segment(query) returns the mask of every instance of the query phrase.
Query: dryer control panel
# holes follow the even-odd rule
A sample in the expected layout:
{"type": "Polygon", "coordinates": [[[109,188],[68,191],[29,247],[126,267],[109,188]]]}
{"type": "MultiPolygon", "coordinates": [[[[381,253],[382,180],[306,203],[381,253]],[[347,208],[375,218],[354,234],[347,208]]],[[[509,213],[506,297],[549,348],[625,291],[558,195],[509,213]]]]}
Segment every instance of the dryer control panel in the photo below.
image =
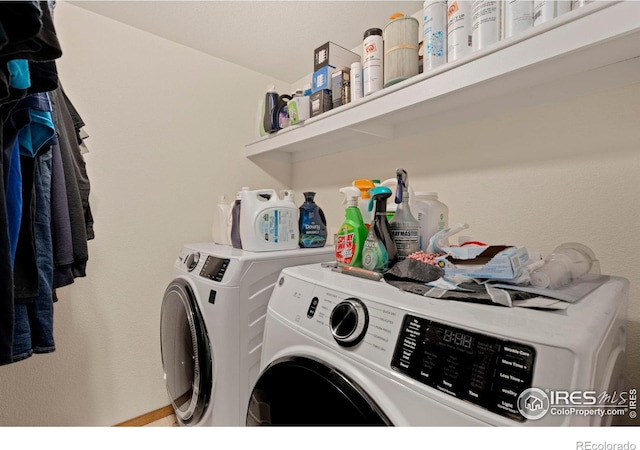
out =
{"type": "Polygon", "coordinates": [[[200,272],[200,276],[214,281],[221,282],[223,278],[231,259],[226,258],[220,258],[212,256],[207,256],[204,264],[200,272]]]}
{"type": "Polygon", "coordinates": [[[519,421],[526,420],[518,411],[517,401],[520,394],[532,384],[535,351],[532,347],[472,332],[408,314],[404,319],[392,361],[393,368],[425,384],[452,396],[471,402],[503,416],[519,421]]]}

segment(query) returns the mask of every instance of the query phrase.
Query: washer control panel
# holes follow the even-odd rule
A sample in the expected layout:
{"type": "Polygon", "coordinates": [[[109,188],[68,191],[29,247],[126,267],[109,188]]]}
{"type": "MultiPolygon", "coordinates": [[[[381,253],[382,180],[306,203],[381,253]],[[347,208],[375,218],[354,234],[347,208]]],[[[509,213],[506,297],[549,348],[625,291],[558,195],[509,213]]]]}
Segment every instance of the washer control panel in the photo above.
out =
{"type": "Polygon", "coordinates": [[[227,270],[230,260],[226,258],[220,258],[213,256],[208,256],[200,272],[200,276],[217,282],[221,282],[227,270]]]}
{"type": "Polygon", "coordinates": [[[425,384],[452,396],[474,403],[493,412],[517,421],[526,420],[518,411],[517,402],[520,393],[531,386],[535,353],[532,347],[472,332],[415,316],[406,315],[399,336],[392,361],[393,368],[425,384]]]}

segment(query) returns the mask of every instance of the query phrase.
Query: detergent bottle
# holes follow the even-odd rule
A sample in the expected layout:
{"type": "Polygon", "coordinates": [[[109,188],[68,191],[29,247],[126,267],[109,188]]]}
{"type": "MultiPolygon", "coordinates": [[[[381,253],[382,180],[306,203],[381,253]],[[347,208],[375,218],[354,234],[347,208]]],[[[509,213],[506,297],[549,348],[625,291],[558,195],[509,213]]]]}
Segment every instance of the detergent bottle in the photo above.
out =
{"type": "Polygon", "coordinates": [[[304,192],[305,202],[299,207],[299,246],[302,248],[309,248],[324,247],[327,239],[326,218],[321,208],[316,204],[314,200],[316,192],[304,192]]]}
{"type": "Polygon", "coordinates": [[[289,250],[298,248],[299,233],[298,228],[298,209],[291,198],[281,199],[273,188],[253,191],[245,190],[240,192],[241,201],[240,222],[240,233],[243,250],[256,252],[282,250],[289,250]]]}
{"type": "Polygon", "coordinates": [[[242,242],[240,229],[241,215],[241,201],[242,197],[241,193],[245,191],[249,191],[250,187],[242,187],[242,191],[238,192],[235,200],[231,209],[231,231],[230,235],[232,246],[237,249],[242,249],[242,242]]]}
{"type": "Polygon", "coordinates": [[[223,194],[219,198],[214,215],[214,219],[212,227],[212,238],[215,243],[225,245],[231,245],[228,222],[231,207],[223,194]]]}
{"type": "Polygon", "coordinates": [[[402,260],[411,254],[418,251],[420,247],[419,231],[420,225],[418,221],[413,215],[409,204],[408,175],[404,169],[399,168],[396,170],[397,182],[397,187],[395,201],[397,205],[396,212],[390,223],[392,234],[398,253],[399,260],[402,260]]]}
{"type": "Polygon", "coordinates": [[[344,203],[348,204],[345,210],[345,220],[338,230],[336,234],[335,250],[336,262],[356,267],[362,267],[362,250],[367,234],[367,230],[364,224],[362,216],[357,204],[360,191],[356,187],[348,186],[339,190],[345,195],[344,203]]]}
{"type": "Polygon", "coordinates": [[[353,186],[359,189],[361,193],[360,198],[358,202],[358,206],[362,215],[365,226],[368,231],[373,218],[373,214],[369,208],[370,199],[369,190],[375,187],[375,186],[372,180],[364,179],[359,179],[352,182],[353,186]]]}
{"type": "Polygon", "coordinates": [[[392,191],[387,187],[383,186],[379,186],[370,190],[370,209],[373,209],[375,203],[375,215],[365,241],[363,252],[362,265],[365,269],[379,272],[383,272],[394,265],[398,260],[398,256],[396,247],[392,237],[391,228],[387,218],[387,212],[386,207],[388,198],[392,195],[392,191]]]}

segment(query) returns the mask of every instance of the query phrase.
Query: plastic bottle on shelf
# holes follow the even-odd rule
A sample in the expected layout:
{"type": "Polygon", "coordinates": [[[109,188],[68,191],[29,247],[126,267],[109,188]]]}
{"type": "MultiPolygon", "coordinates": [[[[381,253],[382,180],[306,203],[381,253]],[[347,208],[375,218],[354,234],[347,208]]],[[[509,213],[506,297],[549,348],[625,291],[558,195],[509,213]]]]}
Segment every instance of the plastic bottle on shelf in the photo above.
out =
{"type": "Polygon", "coordinates": [[[279,124],[278,111],[279,97],[274,85],[269,85],[265,96],[263,118],[263,128],[266,133],[274,133],[280,129],[279,124]]]}
{"type": "Polygon", "coordinates": [[[383,33],[381,29],[377,28],[372,28],[365,31],[363,42],[363,64],[363,95],[367,96],[382,89],[384,85],[384,69],[383,71],[384,52],[383,33]]]}
{"type": "Polygon", "coordinates": [[[363,91],[362,68],[362,64],[359,62],[355,62],[351,64],[350,70],[351,90],[351,101],[359,99],[363,97],[363,91]]]}
{"type": "Polygon", "coordinates": [[[291,126],[303,122],[310,117],[310,97],[305,95],[303,89],[297,88],[292,98],[287,105],[287,110],[289,117],[289,122],[291,126]]]}
{"type": "Polygon", "coordinates": [[[426,251],[430,240],[436,233],[448,227],[448,219],[449,209],[445,204],[439,201],[437,192],[416,192],[417,218],[420,225],[419,235],[420,239],[420,249],[426,251]]]}
{"type": "Polygon", "coordinates": [[[398,205],[394,216],[390,223],[393,238],[398,254],[399,260],[403,260],[411,254],[419,250],[419,230],[420,226],[418,221],[413,214],[409,205],[408,176],[407,172],[403,168],[396,169],[397,177],[397,188],[395,202],[398,205]]]}
{"type": "Polygon", "coordinates": [[[529,1],[523,0],[506,0],[504,7],[503,19],[504,27],[504,37],[507,38],[520,34],[533,26],[533,0],[529,1]]]}
{"type": "Polygon", "coordinates": [[[568,12],[571,10],[571,0],[534,0],[533,19],[533,25],[536,26],[540,25],[552,19],[568,12]]]}
{"type": "Polygon", "coordinates": [[[423,72],[433,69],[447,62],[447,0],[426,0],[423,5],[423,48],[424,52],[423,59],[423,72]]]}
{"type": "Polygon", "coordinates": [[[457,60],[470,54],[472,50],[471,13],[471,2],[466,0],[448,0],[447,5],[447,61],[449,62],[457,60]]]}
{"type": "Polygon", "coordinates": [[[475,0],[472,4],[472,11],[471,9],[472,19],[471,27],[472,33],[472,51],[480,50],[499,41],[502,35],[501,28],[502,1],[475,0]]]}

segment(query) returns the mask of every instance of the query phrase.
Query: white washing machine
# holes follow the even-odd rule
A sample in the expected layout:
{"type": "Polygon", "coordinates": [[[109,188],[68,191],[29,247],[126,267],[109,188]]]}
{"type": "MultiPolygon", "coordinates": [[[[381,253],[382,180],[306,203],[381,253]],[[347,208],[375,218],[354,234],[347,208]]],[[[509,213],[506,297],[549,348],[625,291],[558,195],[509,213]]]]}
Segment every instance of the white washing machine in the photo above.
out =
{"type": "Polygon", "coordinates": [[[388,284],[348,276],[314,265],[284,269],[269,303],[265,327],[260,376],[253,389],[247,414],[247,425],[298,425],[499,426],[585,426],[610,424],[612,417],[584,416],[553,408],[564,405],[580,408],[594,407],[593,394],[608,393],[610,398],[598,397],[599,404],[606,403],[614,409],[630,399],[624,389],[624,360],[629,281],[614,277],[564,311],[547,311],[433,299],[403,292],[388,284]],[[574,392],[570,399],[562,392],[574,392]]]}
{"type": "Polygon", "coordinates": [[[280,271],[289,266],[334,260],[333,247],[253,253],[211,243],[187,245],[183,247],[175,263],[174,278],[166,289],[162,303],[160,329],[162,362],[167,389],[178,422],[183,425],[224,426],[239,426],[245,424],[246,410],[251,389],[258,375],[263,333],[267,304],[280,271]]]}

